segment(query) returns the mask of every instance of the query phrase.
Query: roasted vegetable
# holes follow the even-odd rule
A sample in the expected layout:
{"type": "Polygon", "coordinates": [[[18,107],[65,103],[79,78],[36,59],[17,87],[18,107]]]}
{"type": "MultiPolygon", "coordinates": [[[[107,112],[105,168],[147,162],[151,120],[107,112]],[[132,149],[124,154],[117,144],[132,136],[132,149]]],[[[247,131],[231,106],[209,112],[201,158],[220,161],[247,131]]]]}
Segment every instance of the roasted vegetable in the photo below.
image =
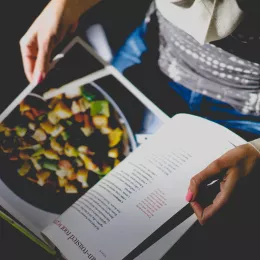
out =
{"type": "Polygon", "coordinates": [[[54,171],[58,170],[58,163],[56,161],[50,160],[45,159],[43,162],[43,168],[49,170],[54,171]]]}
{"type": "Polygon", "coordinates": [[[58,122],[59,124],[60,119],[56,113],[54,112],[56,111],[50,111],[48,114],[48,120],[49,120],[51,124],[56,125],[58,122]]]}
{"type": "Polygon", "coordinates": [[[87,188],[88,186],[87,179],[88,181],[88,171],[86,169],[82,168],[78,170],[77,175],[77,180],[81,183],[83,188],[87,188]]]}
{"type": "Polygon", "coordinates": [[[63,119],[67,119],[71,117],[72,115],[72,113],[70,109],[61,101],[55,106],[55,107],[53,111],[58,117],[58,118],[63,119]]]}
{"type": "Polygon", "coordinates": [[[65,145],[64,150],[65,155],[67,155],[69,157],[76,157],[78,156],[78,152],[76,148],[71,145],[67,142],[65,145]]]}
{"type": "Polygon", "coordinates": [[[123,132],[120,128],[116,128],[116,129],[111,131],[108,135],[109,141],[109,147],[113,147],[117,145],[121,140],[122,134],[123,136],[123,132]]]}
{"type": "Polygon", "coordinates": [[[43,168],[42,167],[39,163],[39,159],[40,157],[35,158],[33,157],[31,158],[30,158],[33,165],[36,170],[39,171],[43,168]]]}
{"type": "Polygon", "coordinates": [[[31,122],[28,124],[28,128],[33,131],[37,130],[36,129],[36,124],[31,122]]]}
{"type": "Polygon", "coordinates": [[[32,154],[32,157],[38,157],[44,154],[45,153],[45,149],[41,147],[42,148],[39,148],[36,152],[32,154]]]}
{"type": "Polygon", "coordinates": [[[77,101],[73,101],[72,103],[71,110],[73,114],[74,115],[75,115],[81,112],[81,109],[77,101]]]}
{"type": "Polygon", "coordinates": [[[27,131],[27,129],[23,127],[17,126],[16,127],[16,132],[17,136],[22,137],[24,137],[26,135],[27,131]]]}
{"type": "Polygon", "coordinates": [[[64,187],[68,184],[68,180],[63,178],[58,177],[58,182],[60,187],[64,187]]]}
{"type": "Polygon", "coordinates": [[[51,174],[49,171],[41,170],[43,171],[38,171],[40,172],[36,173],[36,176],[38,180],[37,184],[41,186],[45,185],[48,178],[49,178],[51,174]]]}
{"type": "Polygon", "coordinates": [[[20,111],[23,115],[23,113],[30,110],[32,108],[30,106],[23,101],[22,101],[20,105],[20,111]]]}
{"type": "Polygon", "coordinates": [[[97,101],[92,101],[91,103],[90,112],[91,116],[102,115],[107,116],[105,117],[109,117],[110,116],[109,105],[108,101],[104,100],[99,100],[97,101]]]}
{"type": "Polygon", "coordinates": [[[65,186],[65,192],[70,194],[74,194],[79,192],[78,191],[76,187],[72,184],[68,184],[66,185],[65,186]]]}
{"type": "Polygon", "coordinates": [[[81,88],[81,92],[84,98],[89,101],[93,101],[95,99],[95,95],[89,92],[83,87],[81,88]]]}
{"type": "Polygon", "coordinates": [[[25,176],[29,172],[31,168],[31,163],[30,165],[29,161],[25,161],[22,165],[20,169],[19,168],[18,172],[20,176],[25,176]]]}
{"type": "Polygon", "coordinates": [[[66,141],[68,140],[70,136],[68,132],[63,131],[61,134],[63,140],[66,141]]]}
{"type": "Polygon", "coordinates": [[[78,148],[78,152],[80,153],[87,154],[88,152],[88,147],[83,145],[79,147],[78,148]]]}
{"type": "Polygon", "coordinates": [[[30,159],[30,155],[22,151],[19,153],[19,155],[20,159],[25,160],[29,160],[30,159]]]}
{"type": "Polygon", "coordinates": [[[45,141],[47,139],[47,135],[45,133],[42,129],[38,128],[35,132],[33,136],[31,137],[34,139],[39,142],[45,141]]]}
{"type": "Polygon", "coordinates": [[[89,102],[84,98],[82,98],[78,100],[79,108],[80,106],[80,111],[83,113],[87,111],[90,107],[91,106],[89,102]]]}
{"type": "Polygon", "coordinates": [[[50,144],[51,148],[59,154],[61,155],[63,153],[63,149],[62,145],[57,142],[55,138],[52,138],[50,142],[50,144]]]}
{"type": "Polygon", "coordinates": [[[95,115],[97,116],[93,116],[92,119],[93,125],[98,129],[100,129],[108,126],[108,118],[106,116],[102,115],[95,115]]]}
{"type": "Polygon", "coordinates": [[[82,160],[84,164],[86,169],[89,170],[93,171],[94,172],[98,172],[99,170],[98,166],[95,164],[93,162],[89,157],[84,154],[80,153],[79,156],[82,160]]]}
{"type": "Polygon", "coordinates": [[[59,160],[60,158],[58,154],[53,150],[49,149],[50,150],[46,150],[45,149],[44,154],[47,159],[54,160],[59,160]]]}
{"type": "Polygon", "coordinates": [[[117,157],[118,159],[119,153],[119,152],[117,148],[112,148],[114,149],[109,150],[108,155],[108,157],[116,159],[117,157]]]}

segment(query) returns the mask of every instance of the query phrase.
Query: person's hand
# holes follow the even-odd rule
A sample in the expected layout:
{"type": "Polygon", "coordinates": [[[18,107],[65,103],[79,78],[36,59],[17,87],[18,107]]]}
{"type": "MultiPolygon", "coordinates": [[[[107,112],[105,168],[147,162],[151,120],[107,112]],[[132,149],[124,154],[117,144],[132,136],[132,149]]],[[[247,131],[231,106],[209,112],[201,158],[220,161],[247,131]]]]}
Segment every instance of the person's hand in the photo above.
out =
{"type": "Polygon", "coordinates": [[[213,216],[227,203],[239,180],[244,177],[249,175],[256,167],[260,160],[260,153],[250,144],[246,144],[237,147],[229,151],[219,158],[213,162],[207,167],[202,171],[196,175],[191,179],[190,184],[186,198],[187,201],[190,202],[193,209],[201,225],[205,224],[209,219],[213,216]],[[220,183],[220,191],[215,198],[212,203],[212,204],[204,208],[197,200],[201,185],[209,184],[212,180],[217,179],[219,175],[225,171],[225,175],[223,179],[220,183]]]}
{"type": "Polygon", "coordinates": [[[77,23],[80,17],[86,10],[99,1],[100,0],[51,0],[20,41],[20,45],[24,69],[27,78],[31,83],[38,84],[44,79],[48,71],[52,52],[56,45],[62,41],[67,34],[74,31],[77,27],[77,23]]]}

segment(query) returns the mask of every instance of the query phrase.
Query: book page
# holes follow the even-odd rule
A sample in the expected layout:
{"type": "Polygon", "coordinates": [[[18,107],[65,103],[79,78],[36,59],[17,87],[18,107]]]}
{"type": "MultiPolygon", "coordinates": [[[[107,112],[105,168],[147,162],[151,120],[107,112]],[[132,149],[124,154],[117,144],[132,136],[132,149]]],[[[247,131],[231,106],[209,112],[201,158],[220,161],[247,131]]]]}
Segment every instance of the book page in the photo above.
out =
{"type": "Polygon", "coordinates": [[[176,116],[154,136],[128,157],[107,176],[91,189],[50,226],[43,232],[58,248],[67,259],[119,260],[125,257],[164,223],[186,205],[185,197],[191,177],[199,172],[224,153],[235,146],[245,143],[242,139],[223,127],[201,118],[189,115],[182,114],[176,116]]]}
{"type": "Polygon", "coordinates": [[[106,66],[86,48],[77,43],[56,66],[48,74],[47,78],[39,85],[35,87],[29,85],[10,105],[0,116],[0,162],[3,167],[0,171],[0,204],[5,210],[39,238],[43,239],[40,232],[50,224],[118,164],[159,129],[169,117],[167,116],[120,74],[110,66],[106,66]]]}

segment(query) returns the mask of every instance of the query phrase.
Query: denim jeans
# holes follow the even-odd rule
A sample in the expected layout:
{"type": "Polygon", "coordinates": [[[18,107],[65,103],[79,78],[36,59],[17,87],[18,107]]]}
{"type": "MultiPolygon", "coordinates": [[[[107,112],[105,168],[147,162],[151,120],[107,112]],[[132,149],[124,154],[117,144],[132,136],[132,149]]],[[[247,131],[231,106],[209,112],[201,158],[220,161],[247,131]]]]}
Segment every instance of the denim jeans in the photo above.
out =
{"type": "MultiPolygon", "coordinates": [[[[228,104],[201,94],[190,90],[184,86],[170,80],[167,82],[177,95],[188,105],[190,112],[218,123],[238,133],[247,140],[258,138],[260,137],[260,117],[251,115],[246,115],[239,112],[228,104]]],[[[149,24],[144,22],[141,26],[137,27],[131,34],[115,56],[111,64],[116,67],[122,74],[128,68],[141,63],[141,57],[147,50],[147,44],[145,36],[149,24]]],[[[149,65],[145,69],[149,70],[149,65]]]]}

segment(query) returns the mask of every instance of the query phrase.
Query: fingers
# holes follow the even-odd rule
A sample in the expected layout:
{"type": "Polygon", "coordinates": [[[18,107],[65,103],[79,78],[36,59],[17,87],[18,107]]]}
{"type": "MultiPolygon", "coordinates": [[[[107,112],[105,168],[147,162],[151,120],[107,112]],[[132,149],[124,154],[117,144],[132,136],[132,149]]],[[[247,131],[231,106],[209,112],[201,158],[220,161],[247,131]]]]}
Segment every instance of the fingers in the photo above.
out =
{"type": "Polygon", "coordinates": [[[220,158],[211,163],[211,164],[202,171],[196,175],[191,179],[189,188],[188,193],[186,197],[186,199],[188,202],[192,201],[196,201],[195,200],[199,191],[199,188],[201,184],[207,180],[216,176],[223,171],[226,167],[227,166],[224,160],[223,161],[221,156],[220,158]]]}
{"type": "Polygon", "coordinates": [[[36,60],[37,58],[37,52],[38,52],[36,35],[32,35],[31,37],[27,37],[26,34],[20,41],[20,45],[22,60],[25,74],[29,82],[32,82],[34,69],[36,60]]]}
{"type": "Polygon", "coordinates": [[[230,198],[233,191],[239,179],[239,170],[236,168],[232,168],[227,172],[227,176],[225,181],[220,184],[220,191],[214,200],[212,204],[205,208],[202,207],[197,201],[191,202],[191,205],[201,225],[202,224],[203,225],[213,216],[227,203],[230,198]]]}

